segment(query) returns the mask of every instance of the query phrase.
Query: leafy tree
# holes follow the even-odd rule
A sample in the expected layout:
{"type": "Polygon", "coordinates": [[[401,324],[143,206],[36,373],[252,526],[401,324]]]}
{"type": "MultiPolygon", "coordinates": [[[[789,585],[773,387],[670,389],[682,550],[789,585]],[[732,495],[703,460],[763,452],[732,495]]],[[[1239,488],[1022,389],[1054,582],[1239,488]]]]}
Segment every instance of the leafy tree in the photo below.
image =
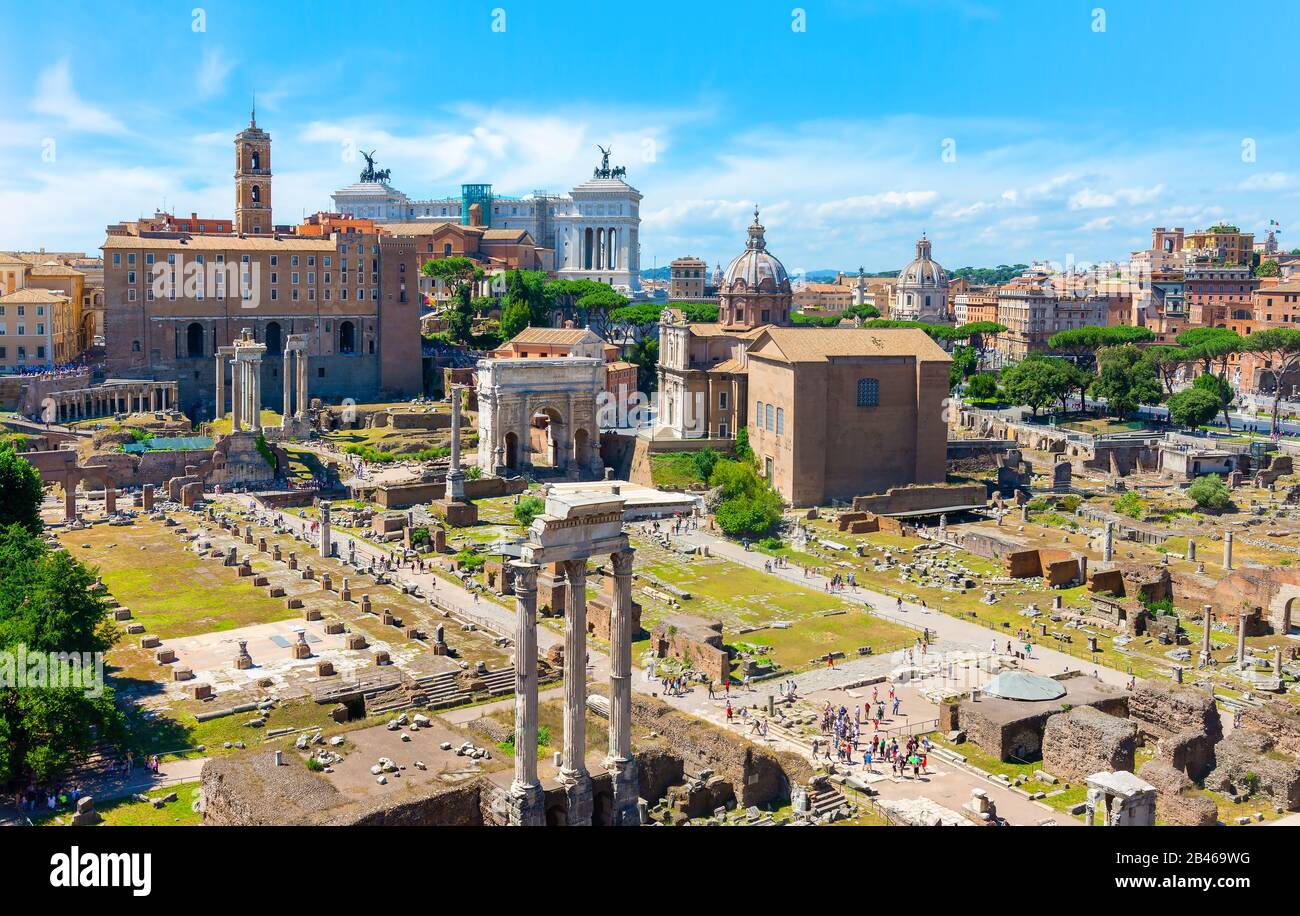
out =
{"type": "Polygon", "coordinates": [[[852,306],[843,310],[842,317],[853,319],[858,318],[865,320],[872,319],[880,317],[880,311],[873,305],[864,303],[852,306]]]}
{"type": "Polygon", "coordinates": [[[979,360],[978,352],[972,347],[967,345],[958,345],[952,352],[953,361],[950,367],[950,389],[953,389],[976,372],[979,360]]]}
{"type": "Polygon", "coordinates": [[[1262,261],[1254,270],[1254,276],[1259,277],[1277,277],[1281,275],[1281,270],[1277,261],[1273,259],[1267,259],[1262,261]]]}
{"type": "Polygon", "coordinates": [[[1190,387],[1174,394],[1168,398],[1168,406],[1171,421],[1180,426],[1194,429],[1210,422],[1219,411],[1221,406],[1217,395],[1202,388],[1190,387]]]}
{"type": "Polygon", "coordinates": [[[545,508],[544,500],[536,496],[525,496],[515,506],[513,510],[513,516],[516,523],[525,528],[529,527],[535,517],[543,512],[545,508]]]}
{"type": "Polygon", "coordinates": [[[635,342],[630,349],[626,359],[638,366],[637,383],[638,390],[647,395],[657,389],[657,372],[659,349],[659,343],[657,339],[644,337],[635,342]]]}
{"type": "Polygon", "coordinates": [[[716,462],[713,472],[709,479],[710,485],[720,488],[722,499],[714,514],[715,520],[724,533],[734,537],[761,537],[774,531],[780,522],[782,505],[779,495],[772,490],[766,481],[759,477],[750,463],[723,459],[716,462]]]}
{"type": "Polygon", "coordinates": [[[790,317],[793,325],[800,327],[812,327],[829,328],[838,326],[843,317],[839,314],[806,314],[802,312],[792,312],[790,317]]]}
{"type": "Polygon", "coordinates": [[[987,268],[965,267],[954,270],[951,275],[965,279],[978,286],[999,286],[1005,284],[1011,279],[1022,274],[1028,269],[1028,265],[1024,264],[1007,265],[1003,264],[993,268],[987,268]]]}
{"type": "Polygon", "coordinates": [[[612,313],[628,305],[628,298],[601,284],[600,289],[589,292],[578,299],[577,303],[581,316],[581,321],[599,333],[607,342],[611,342],[617,325],[612,324],[609,317],[612,313]]]}
{"type": "Polygon", "coordinates": [[[1178,335],[1176,342],[1185,352],[1189,361],[1200,362],[1204,373],[1214,372],[1216,363],[1220,377],[1226,374],[1227,363],[1231,356],[1241,351],[1245,344],[1245,340],[1235,332],[1225,328],[1200,327],[1187,330],[1178,335]]]}
{"type": "Polygon", "coordinates": [[[626,331],[636,342],[646,338],[659,322],[664,306],[655,303],[643,302],[619,307],[608,311],[608,320],[614,327],[626,331]]]}
{"type": "Polygon", "coordinates": [[[708,481],[715,467],[721,456],[714,449],[706,447],[694,453],[692,457],[692,464],[697,475],[701,480],[708,481]]]}
{"type": "Polygon", "coordinates": [[[991,373],[979,373],[970,378],[966,388],[966,393],[972,400],[986,401],[995,399],[998,395],[998,385],[995,376],[991,373]]]}
{"type": "Polygon", "coordinates": [[[37,534],[44,528],[39,511],[43,496],[39,474],[27,460],[18,456],[10,443],[0,443],[0,526],[19,524],[33,534],[37,534]]]}
{"type": "Polygon", "coordinates": [[[1196,377],[1193,383],[1193,388],[1208,392],[1214,396],[1218,402],[1227,427],[1231,429],[1227,408],[1233,400],[1235,393],[1231,385],[1226,379],[1212,373],[1205,373],[1196,377]]]}
{"type": "Polygon", "coordinates": [[[737,459],[748,462],[752,462],[754,458],[754,454],[750,445],[748,431],[747,427],[742,427],[736,432],[734,451],[737,459]]]}
{"type": "Polygon", "coordinates": [[[1135,411],[1141,404],[1156,404],[1160,402],[1163,392],[1153,364],[1143,356],[1142,349],[1132,343],[1103,348],[1098,355],[1098,376],[1091,389],[1095,396],[1106,400],[1110,412],[1122,419],[1135,411]]]}
{"type": "Polygon", "coordinates": [[[1001,371],[1002,388],[1013,403],[1030,407],[1034,417],[1044,407],[1063,398],[1073,388],[1073,377],[1069,372],[1070,364],[1058,358],[1032,357],[1001,371]]]}
{"type": "Polygon", "coordinates": [[[471,339],[473,317],[472,292],[475,283],[483,278],[484,271],[468,257],[455,256],[426,261],[421,268],[422,275],[438,281],[449,289],[452,303],[448,313],[448,334],[454,343],[467,344],[471,339]]]}
{"type": "Polygon", "coordinates": [[[1231,491],[1222,477],[1216,473],[1197,477],[1188,488],[1187,492],[1199,508],[1221,511],[1231,506],[1231,491]]]}
{"type": "Polygon", "coordinates": [[[507,272],[506,279],[505,301],[507,305],[513,303],[526,305],[529,326],[544,327],[549,326],[555,305],[555,297],[551,291],[544,272],[514,269],[507,272]]]}
{"type": "Polygon", "coordinates": [[[1115,511],[1134,519],[1141,519],[1145,511],[1145,504],[1139,495],[1133,491],[1127,491],[1115,500],[1114,507],[1115,511]]]}
{"type": "Polygon", "coordinates": [[[1145,348],[1146,356],[1152,363],[1166,390],[1166,395],[1171,395],[1175,392],[1173,387],[1179,368],[1186,364],[1189,360],[1187,353],[1182,348],[1168,345],[1158,345],[1145,348]]]}
{"type": "MultiPolygon", "coordinates": [[[[90,653],[106,651],[115,635],[103,598],[93,589],[94,574],[63,551],[52,550],[22,524],[11,524],[0,532],[0,651],[15,652],[23,645],[29,652],[90,653]]],[[[40,780],[51,778],[89,751],[99,737],[115,740],[123,736],[123,717],[114,704],[112,690],[105,686],[98,695],[82,686],[0,686],[0,782],[30,776],[40,780]]]]}
{"type": "Polygon", "coordinates": [[[1268,372],[1272,374],[1274,381],[1274,395],[1271,417],[1271,432],[1276,437],[1279,427],[1279,413],[1283,379],[1300,365],[1300,328],[1267,328],[1249,336],[1245,349],[1267,359],[1268,372]]]}
{"type": "Polygon", "coordinates": [[[574,280],[565,279],[548,282],[545,286],[547,293],[568,318],[576,317],[578,300],[593,292],[610,289],[607,285],[588,279],[580,279],[574,280]]]}
{"type": "Polygon", "coordinates": [[[1155,339],[1154,333],[1148,328],[1129,325],[1115,325],[1111,326],[1088,326],[1060,331],[1048,338],[1048,348],[1069,354],[1079,360],[1091,363],[1100,349],[1130,343],[1146,343],[1155,339]]]}
{"type": "Polygon", "coordinates": [[[503,310],[500,322],[500,330],[505,340],[510,340],[526,328],[530,326],[531,316],[528,303],[523,300],[507,300],[503,310]]]}

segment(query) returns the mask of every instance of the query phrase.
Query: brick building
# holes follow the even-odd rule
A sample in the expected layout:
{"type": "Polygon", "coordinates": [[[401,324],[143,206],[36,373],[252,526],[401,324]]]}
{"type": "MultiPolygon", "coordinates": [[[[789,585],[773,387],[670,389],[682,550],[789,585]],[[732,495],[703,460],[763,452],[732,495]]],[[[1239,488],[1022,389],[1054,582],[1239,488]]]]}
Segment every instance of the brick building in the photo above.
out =
{"type": "Polygon", "coordinates": [[[749,439],[760,467],[780,495],[796,507],[820,505],[902,485],[943,483],[945,479],[947,434],[943,403],[948,394],[950,358],[926,333],[917,329],[834,329],[769,327],[761,330],[747,349],[749,439]]]}

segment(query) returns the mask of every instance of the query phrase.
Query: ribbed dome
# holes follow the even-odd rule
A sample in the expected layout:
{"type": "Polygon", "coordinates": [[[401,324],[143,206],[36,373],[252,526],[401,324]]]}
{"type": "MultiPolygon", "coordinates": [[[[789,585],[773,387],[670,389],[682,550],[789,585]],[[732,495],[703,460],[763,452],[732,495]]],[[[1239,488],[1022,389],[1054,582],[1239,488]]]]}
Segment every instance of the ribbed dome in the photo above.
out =
{"type": "Polygon", "coordinates": [[[943,267],[931,258],[931,243],[924,236],[917,243],[917,257],[900,271],[897,283],[898,289],[947,289],[949,285],[948,277],[943,267]]]}
{"type": "Polygon", "coordinates": [[[731,261],[724,275],[724,285],[728,286],[737,280],[743,280],[748,288],[757,289],[765,280],[770,280],[777,290],[789,289],[789,277],[781,261],[766,250],[764,228],[759,222],[759,214],[756,206],[754,213],[754,222],[749,226],[746,250],[731,261]]]}

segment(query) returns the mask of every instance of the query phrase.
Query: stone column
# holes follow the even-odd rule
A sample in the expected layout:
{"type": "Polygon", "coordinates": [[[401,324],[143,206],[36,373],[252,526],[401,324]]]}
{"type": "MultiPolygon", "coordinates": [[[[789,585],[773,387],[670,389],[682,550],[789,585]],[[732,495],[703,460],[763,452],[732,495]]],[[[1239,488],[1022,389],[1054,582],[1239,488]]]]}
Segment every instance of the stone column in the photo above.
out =
{"type": "Polygon", "coordinates": [[[308,355],[305,348],[299,348],[297,352],[296,360],[298,372],[297,405],[296,417],[305,417],[310,402],[308,391],[308,355]]]}
{"type": "Polygon", "coordinates": [[[241,428],[243,413],[243,388],[241,375],[242,363],[236,358],[232,358],[231,363],[232,370],[231,393],[232,432],[237,432],[241,428]]]}
{"type": "Polygon", "coordinates": [[[586,558],[563,562],[567,579],[564,654],[564,701],[563,720],[564,730],[562,763],[560,780],[564,787],[568,801],[567,823],[572,826],[591,826],[593,800],[591,780],[585,764],[586,644],[586,558]]]}
{"type": "Polygon", "coordinates": [[[1225,533],[1224,537],[1223,568],[1226,570],[1232,570],[1232,559],[1233,533],[1230,531],[1225,533]]]}
{"type": "Polygon", "coordinates": [[[1185,557],[1187,561],[1196,561],[1196,543],[1194,539],[1189,539],[1187,543],[1185,557]]]}
{"type": "Polygon", "coordinates": [[[1103,538],[1103,562],[1113,562],[1113,549],[1114,523],[1110,521],[1105,522],[1103,538]]]}
{"type": "Polygon", "coordinates": [[[116,486],[114,481],[106,479],[104,483],[104,504],[106,514],[111,516],[116,512],[116,486]]]}
{"type": "Polygon", "coordinates": [[[249,362],[249,372],[251,381],[250,388],[250,395],[251,429],[254,434],[259,434],[262,430],[260,414],[262,405],[261,390],[261,361],[259,357],[249,362]]]}
{"type": "Polygon", "coordinates": [[[536,616],[537,598],[536,586],[538,565],[512,560],[513,584],[516,600],[515,653],[515,751],[514,775],[509,792],[509,824],[517,826],[543,826],[545,822],[544,797],[537,774],[537,751],[538,733],[537,710],[538,701],[536,616]]]}
{"type": "Polygon", "coordinates": [[[76,480],[65,481],[64,487],[65,493],[65,521],[72,521],[76,516],[76,480]]]}
{"type": "Polygon", "coordinates": [[[1203,618],[1204,629],[1202,647],[1202,657],[1204,662],[1208,663],[1211,656],[1212,605],[1206,604],[1203,609],[1204,613],[1204,620],[1203,618]]]}
{"type": "Polygon", "coordinates": [[[319,551],[321,556],[328,558],[331,554],[332,547],[331,540],[330,519],[331,503],[326,500],[319,503],[320,515],[319,542],[319,551]]]}
{"type": "Polygon", "coordinates": [[[1244,608],[1239,609],[1239,621],[1237,647],[1237,661],[1238,667],[1241,671],[1245,671],[1246,646],[1246,636],[1247,616],[1244,608]]]}
{"type": "Polygon", "coordinates": [[[293,351],[286,348],[283,353],[282,378],[283,397],[281,413],[286,420],[292,416],[292,388],[291,384],[292,358],[293,351]]]}
{"type": "Polygon", "coordinates": [[[224,374],[225,368],[222,355],[219,352],[216,356],[215,401],[214,420],[219,420],[223,418],[225,413],[224,408],[225,393],[224,390],[224,374]]]}
{"type": "Polygon", "coordinates": [[[611,673],[610,677],[609,750],[606,766],[610,774],[613,793],[612,826],[637,826],[640,822],[637,802],[639,793],[636,766],[631,747],[631,707],[632,703],[631,664],[632,621],[632,572],[634,551],[630,549],[611,554],[612,574],[614,578],[609,632],[611,673]]]}
{"type": "Polygon", "coordinates": [[[445,498],[449,500],[464,501],[464,474],[460,465],[460,442],[462,386],[451,386],[452,412],[451,423],[450,462],[446,480],[445,498]]]}

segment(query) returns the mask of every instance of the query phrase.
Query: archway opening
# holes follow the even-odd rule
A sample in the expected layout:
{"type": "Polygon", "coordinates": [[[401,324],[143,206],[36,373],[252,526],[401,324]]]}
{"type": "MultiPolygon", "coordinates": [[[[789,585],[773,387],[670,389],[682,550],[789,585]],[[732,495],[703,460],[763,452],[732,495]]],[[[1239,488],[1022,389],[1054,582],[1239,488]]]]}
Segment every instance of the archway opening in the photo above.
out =
{"type": "Polygon", "coordinates": [[[339,353],[344,354],[351,354],[355,352],[355,325],[350,321],[344,321],[340,323],[338,332],[339,338],[339,353]]]}
{"type": "Polygon", "coordinates": [[[514,470],[518,468],[518,438],[514,432],[509,432],[505,435],[503,460],[505,467],[514,470]]]}
{"type": "Polygon", "coordinates": [[[283,347],[282,331],[278,322],[272,321],[266,326],[265,335],[265,343],[268,353],[273,354],[281,354],[283,347]]]}
{"type": "Polygon", "coordinates": [[[187,356],[191,358],[201,358],[204,354],[204,336],[202,324],[195,322],[188,326],[186,334],[186,348],[187,356]]]}
{"type": "Polygon", "coordinates": [[[562,415],[555,408],[545,407],[536,411],[530,420],[529,428],[530,438],[530,449],[534,466],[561,468],[566,464],[564,444],[564,423],[562,415]]]}
{"type": "Polygon", "coordinates": [[[591,437],[586,429],[580,428],[574,432],[573,447],[574,461],[581,467],[587,467],[591,461],[591,437]]]}

